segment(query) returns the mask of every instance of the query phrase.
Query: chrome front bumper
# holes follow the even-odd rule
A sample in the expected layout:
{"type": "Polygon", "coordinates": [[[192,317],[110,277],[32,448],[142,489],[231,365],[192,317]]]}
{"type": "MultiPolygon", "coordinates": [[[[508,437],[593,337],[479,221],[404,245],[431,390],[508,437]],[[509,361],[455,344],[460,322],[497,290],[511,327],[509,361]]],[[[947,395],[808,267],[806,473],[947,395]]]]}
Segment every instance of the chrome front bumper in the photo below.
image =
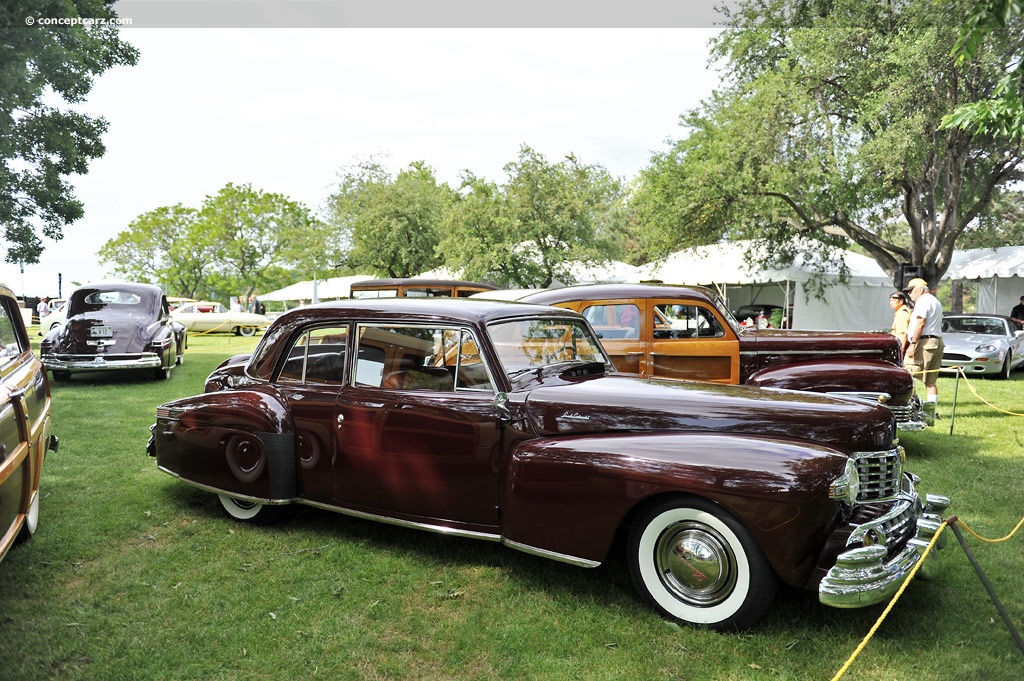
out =
{"type": "MultiPolygon", "coordinates": [[[[858,527],[851,535],[850,542],[862,543],[865,537],[872,537],[876,544],[859,546],[841,553],[819,585],[819,599],[822,604],[839,608],[855,608],[873,605],[890,599],[921,559],[942,523],[942,513],[949,507],[950,499],[937,495],[927,495],[925,506],[916,515],[916,534],[902,550],[886,561],[885,529],[888,518],[884,517],[858,527]]],[[[933,551],[918,572],[928,578],[934,570],[935,557],[933,551]]],[[[945,537],[941,537],[935,548],[941,548],[945,537]]]]}
{"type": "Polygon", "coordinates": [[[143,369],[158,368],[162,366],[162,359],[158,354],[149,352],[130,356],[108,355],[45,355],[41,357],[42,363],[46,369],[53,371],[90,371],[132,369],[143,369]]]}

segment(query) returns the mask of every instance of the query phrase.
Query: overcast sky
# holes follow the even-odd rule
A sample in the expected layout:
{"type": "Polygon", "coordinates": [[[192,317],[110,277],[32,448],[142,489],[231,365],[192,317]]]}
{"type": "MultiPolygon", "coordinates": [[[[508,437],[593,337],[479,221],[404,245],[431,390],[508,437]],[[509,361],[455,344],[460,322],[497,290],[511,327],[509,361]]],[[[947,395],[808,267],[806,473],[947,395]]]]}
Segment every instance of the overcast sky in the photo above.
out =
{"type": "Polygon", "coordinates": [[[530,145],[554,163],[571,152],[585,163],[602,165],[615,175],[632,179],[669,138],[680,137],[679,115],[697,106],[719,84],[719,74],[707,65],[707,42],[714,32],[711,28],[632,29],[158,28],[131,27],[122,34],[141,51],[138,66],[116,68],[98,77],[84,110],[107,118],[106,154],[92,163],[87,176],[74,178],[77,196],[85,203],[85,218],[67,227],[60,243],[44,239],[46,250],[39,265],[0,265],[0,279],[19,294],[56,296],[58,272],[62,275],[64,296],[77,284],[101,280],[110,273],[97,263],[96,250],[142,213],[178,202],[195,208],[229,182],[285,195],[318,212],[342,168],[375,155],[395,172],[420,159],[434,168],[440,180],[456,186],[464,169],[498,182],[506,179],[501,167],[516,158],[520,145],[530,145]]]}

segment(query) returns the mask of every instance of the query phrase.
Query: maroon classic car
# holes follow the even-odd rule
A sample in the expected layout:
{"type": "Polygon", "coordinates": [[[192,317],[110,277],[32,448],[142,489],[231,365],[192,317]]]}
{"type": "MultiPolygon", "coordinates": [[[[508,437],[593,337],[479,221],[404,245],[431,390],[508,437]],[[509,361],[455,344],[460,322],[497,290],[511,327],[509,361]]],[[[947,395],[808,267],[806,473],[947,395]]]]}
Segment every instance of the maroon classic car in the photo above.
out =
{"type": "Polygon", "coordinates": [[[900,429],[919,430],[926,426],[920,398],[915,395],[912,375],[902,367],[899,344],[893,335],[882,333],[772,330],[742,327],[715,293],[707,288],[644,284],[607,284],[579,286],[540,291],[520,297],[519,301],[560,306],[580,312],[590,321],[619,371],[647,378],[683,379],[807,391],[858,398],[882,403],[895,413],[900,429]]]}
{"type": "Polygon", "coordinates": [[[892,413],[877,404],[805,393],[688,382],[648,381],[617,375],[588,322],[578,314],[560,308],[493,301],[392,299],[330,303],[295,309],[276,320],[252,354],[228,359],[207,378],[205,393],[159,406],[148,449],[162,471],[217,495],[228,513],[239,520],[262,521],[299,504],[440,533],[494,541],[534,554],[589,568],[603,563],[617,538],[625,537],[629,567],[638,591],[657,611],[680,621],[723,629],[749,627],[769,607],[779,582],[817,591],[822,602],[837,607],[862,607],[889,598],[914,566],[939,526],[949,499],[930,495],[923,503],[905,466],[892,413]]]}
{"type": "Polygon", "coordinates": [[[39,346],[43,366],[52,371],[55,380],[67,380],[73,372],[143,369],[152,370],[156,379],[168,379],[172,368],[182,362],[187,339],[185,327],[171,318],[166,298],[159,287],[146,284],[122,283],[101,283],[79,287],[70,294],[66,308],[66,322],[48,333],[39,346]]]}
{"type": "Polygon", "coordinates": [[[36,532],[39,521],[41,471],[47,452],[58,450],[58,440],[52,433],[50,389],[45,370],[33,353],[18,303],[13,292],[0,284],[0,560],[4,557],[14,542],[30,538],[36,532]]]}

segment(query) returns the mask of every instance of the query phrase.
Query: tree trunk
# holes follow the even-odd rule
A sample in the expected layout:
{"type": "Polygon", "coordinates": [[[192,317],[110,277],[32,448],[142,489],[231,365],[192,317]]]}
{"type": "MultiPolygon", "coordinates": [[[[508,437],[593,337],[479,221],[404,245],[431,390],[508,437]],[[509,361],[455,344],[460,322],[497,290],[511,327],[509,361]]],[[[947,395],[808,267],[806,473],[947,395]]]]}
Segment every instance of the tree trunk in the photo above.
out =
{"type": "Polygon", "coordinates": [[[963,279],[956,279],[951,281],[951,291],[950,314],[963,314],[963,279]]]}

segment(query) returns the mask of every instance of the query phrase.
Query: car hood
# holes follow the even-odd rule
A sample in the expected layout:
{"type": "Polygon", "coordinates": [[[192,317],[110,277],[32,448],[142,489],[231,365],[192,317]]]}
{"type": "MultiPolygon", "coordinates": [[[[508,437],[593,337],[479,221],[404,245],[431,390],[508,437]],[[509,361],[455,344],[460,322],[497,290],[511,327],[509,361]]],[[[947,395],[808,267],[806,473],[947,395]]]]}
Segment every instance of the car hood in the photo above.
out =
{"type": "Polygon", "coordinates": [[[826,442],[846,451],[870,451],[892,446],[896,422],[888,409],[868,403],[794,391],[782,391],[692,382],[646,380],[616,376],[605,376],[557,386],[534,388],[526,397],[526,410],[535,430],[542,435],[558,435],[611,432],[675,431],[740,433],[826,442]]]}
{"type": "Polygon", "coordinates": [[[740,337],[740,352],[755,352],[759,354],[776,352],[797,353],[811,353],[824,355],[835,354],[837,348],[842,348],[845,355],[879,358],[895,363],[899,363],[899,343],[892,334],[873,332],[830,331],[801,331],[764,329],[758,330],[744,329],[740,337]]]}
{"type": "Polygon", "coordinates": [[[954,348],[973,351],[977,346],[985,344],[992,344],[998,347],[1005,347],[1008,342],[1005,337],[985,334],[972,334],[948,333],[943,335],[943,342],[946,349],[954,348]]]}

